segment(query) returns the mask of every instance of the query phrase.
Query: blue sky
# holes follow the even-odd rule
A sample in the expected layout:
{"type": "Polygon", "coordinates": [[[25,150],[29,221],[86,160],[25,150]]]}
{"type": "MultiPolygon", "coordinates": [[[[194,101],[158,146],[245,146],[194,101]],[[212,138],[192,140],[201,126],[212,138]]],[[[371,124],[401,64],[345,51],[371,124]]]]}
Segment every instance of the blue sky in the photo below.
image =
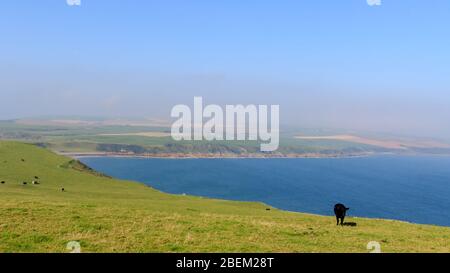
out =
{"type": "Polygon", "coordinates": [[[280,104],[282,123],[306,127],[340,128],[450,137],[450,0],[384,0],[380,6],[369,6],[365,0],[312,0],[308,1],[220,0],[141,1],[137,0],[81,0],[81,6],[68,6],[65,0],[4,0],[0,6],[0,119],[48,115],[137,116],[169,117],[171,107],[176,103],[192,104],[193,95],[202,95],[206,103],[259,104],[280,104]]]}

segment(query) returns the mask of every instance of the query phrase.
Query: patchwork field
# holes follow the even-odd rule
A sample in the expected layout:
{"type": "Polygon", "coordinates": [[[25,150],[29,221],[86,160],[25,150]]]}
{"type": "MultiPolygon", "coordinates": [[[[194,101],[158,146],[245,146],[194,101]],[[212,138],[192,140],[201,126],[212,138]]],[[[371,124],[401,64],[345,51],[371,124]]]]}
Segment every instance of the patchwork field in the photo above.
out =
{"type": "Polygon", "coordinates": [[[162,154],[178,156],[182,155],[195,157],[218,156],[256,156],[323,157],[357,156],[381,153],[431,153],[435,154],[450,153],[450,145],[436,141],[428,140],[401,142],[389,139],[333,134],[323,135],[324,132],[313,130],[300,130],[307,135],[299,136],[297,129],[283,130],[280,135],[280,145],[278,151],[271,153],[260,153],[260,142],[256,141],[174,141],[170,136],[170,126],[161,121],[145,120],[138,120],[68,119],[55,119],[31,119],[4,121],[0,121],[0,139],[7,140],[14,140],[38,144],[60,153],[118,153],[157,156],[162,154]],[[314,134],[320,132],[318,136],[314,134]]]}
{"type": "Polygon", "coordinates": [[[361,137],[352,135],[335,135],[331,136],[299,136],[295,137],[296,139],[309,140],[325,140],[344,141],[363,144],[389,149],[393,149],[406,150],[409,148],[441,148],[446,149],[450,148],[450,144],[443,142],[428,140],[421,140],[399,139],[377,139],[365,137],[361,137]]]}

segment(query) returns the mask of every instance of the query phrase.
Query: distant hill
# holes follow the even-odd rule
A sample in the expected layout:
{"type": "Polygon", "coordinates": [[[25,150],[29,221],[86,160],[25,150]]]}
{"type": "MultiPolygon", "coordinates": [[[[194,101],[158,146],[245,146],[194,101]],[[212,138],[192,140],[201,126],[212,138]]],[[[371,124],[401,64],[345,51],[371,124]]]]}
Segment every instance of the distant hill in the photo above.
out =
{"type": "Polygon", "coordinates": [[[366,246],[369,241],[379,241],[383,252],[450,252],[450,228],[411,224],[397,221],[356,218],[348,218],[348,222],[355,222],[357,226],[336,226],[334,217],[329,217],[281,211],[260,203],[215,200],[198,197],[165,194],[139,183],[120,181],[104,176],[73,160],[30,144],[0,141],[0,180],[6,182],[0,185],[0,252],[67,252],[66,246],[69,241],[79,241],[83,252],[368,252],[366,246]],[[32,180],[39,180],[39,185],[32,184],[32,180]]]}
{"type": "Polygon", "coordinates": [[[450,144],[440,141],[427,139],[397,138],[386,138],[364,137],[353,135],[327,135],[325,136],[296,136],[295,139],[308,140],[326,140],[343,141],[362,144],[369,145],[382,148],[403,151],[411,150],[428,149],[433,149],[438,150],[438,149],[450,151],[450,144]]]}
{"type": "Polygon", "coordinates": [[[267,153],[260,152],[260,142],[256,141],[174,141],[170,136],[170,125],[163,121],[148,119],[133,120],[129,119],[103,119],[97,118],[83,119],[74,117],[70,118],[56,118],[24,119],[8,121],[0,121],[0,140],[13,140],[37,144],[63,154],[71,155],[96,154],[107,154],[134,155],[156,157],[328,157],[361,156],[385,153],[398,154],[445,154],[450,155],[450,143],[440,140],[376,136],[372,135],[367,136],[334,131],[310,130],[288,129],[280,133],[280,145],[278,151],[267,153]]]}

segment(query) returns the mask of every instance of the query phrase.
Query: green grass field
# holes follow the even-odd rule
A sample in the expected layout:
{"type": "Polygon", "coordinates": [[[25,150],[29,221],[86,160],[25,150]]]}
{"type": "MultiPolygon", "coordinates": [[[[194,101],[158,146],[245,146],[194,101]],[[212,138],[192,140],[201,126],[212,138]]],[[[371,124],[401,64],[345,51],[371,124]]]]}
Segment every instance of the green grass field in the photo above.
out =
{"type": "Polygon", "coordinates": [[[450,252],[450,228],[412,224],[387,220],[350,218],[346,221],[358,223],[356,227],[336,226],[334,217],[329,217],[281,211],[276,209],[266,210],[268,206],[260,203],[225,201],[196,197],[165,194],[138,183],[121,181],[102,176],[65,157],[56,155],[49,151],[32,145],[13,142],[0,142],[0,180],[7,182],[0,185],[0,252],[67,252],[66,246],[69,241],[79,241],[83,252],[368,252],[366,246],[369,241],[379,241],[382,252],[450,252]],[[31,185],[34,176],[40,177],[40,185],[31,185]]]}

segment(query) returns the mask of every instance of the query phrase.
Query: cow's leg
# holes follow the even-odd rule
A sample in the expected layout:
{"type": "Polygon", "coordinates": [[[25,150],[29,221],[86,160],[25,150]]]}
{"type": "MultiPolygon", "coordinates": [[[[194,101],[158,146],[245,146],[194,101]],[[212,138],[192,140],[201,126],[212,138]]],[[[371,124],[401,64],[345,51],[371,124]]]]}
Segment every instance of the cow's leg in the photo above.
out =
{"type": "Polygon", "coordinates": [[[336,216],[337,224],[338,226],[339,224],[339,217],[336,216]]]}
{"type": "Polygon", "coordinates": [[[344,215],[341,219],[341,225],[345,224],[344,223],[344,220],[345,216],[344,215]]]}

